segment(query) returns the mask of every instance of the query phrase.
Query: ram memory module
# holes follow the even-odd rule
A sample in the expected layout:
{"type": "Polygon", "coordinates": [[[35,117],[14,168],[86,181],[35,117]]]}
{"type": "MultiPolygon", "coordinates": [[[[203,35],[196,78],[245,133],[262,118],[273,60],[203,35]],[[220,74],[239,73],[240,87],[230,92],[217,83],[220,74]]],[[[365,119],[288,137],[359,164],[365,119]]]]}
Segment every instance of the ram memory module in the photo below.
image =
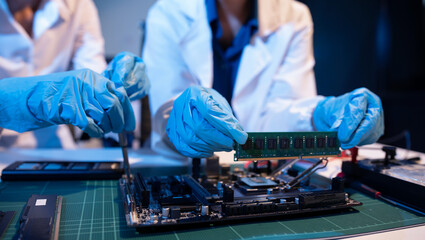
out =
{"type": "Polygon", "coordinates": [[[306,158],[317,158],[335,156],[340,156],[340,143],[337,136],[337,132],[248,132],[248,138],[245,144],[242,145],[235,143],[235,150],[234,161],[242,161],[283,159],[306,158]]]}

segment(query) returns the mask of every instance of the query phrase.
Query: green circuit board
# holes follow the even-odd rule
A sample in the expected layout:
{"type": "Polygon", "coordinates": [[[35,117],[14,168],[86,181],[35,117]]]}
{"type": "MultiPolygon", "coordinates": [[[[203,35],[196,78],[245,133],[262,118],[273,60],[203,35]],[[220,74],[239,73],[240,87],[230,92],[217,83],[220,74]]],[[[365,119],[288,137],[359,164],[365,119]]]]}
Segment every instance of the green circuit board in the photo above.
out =
{"type": "Polygon", "coordinates": [[[234,161],[262,160],[281,159],[306,158],[316,158],[334,156],[340,156],[340,143],[337,136],[337,132],[248,132],[248,138],[245,144],[242,145],[235,143],[235,150],[234,161]]]}

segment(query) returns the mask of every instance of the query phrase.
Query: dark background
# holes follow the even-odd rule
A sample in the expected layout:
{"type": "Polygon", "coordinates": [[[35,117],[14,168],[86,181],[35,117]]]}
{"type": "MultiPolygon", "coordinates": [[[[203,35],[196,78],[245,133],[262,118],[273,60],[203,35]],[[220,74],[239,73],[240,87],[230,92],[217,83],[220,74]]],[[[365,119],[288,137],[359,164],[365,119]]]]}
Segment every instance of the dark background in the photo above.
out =
{"type": "Polygon", "coordinates": [[[385,125],[385,135],[381,138],[382,142],[398,145],[406,148],[405,132],[410,132],[411,148],[415,150],[425,152],[425,29],[424,5],[421,0],[411,0],[407,1],[391,0],[300,0],[310,8],[314,24],[314,50],[316,61],[315,71],[318,89],[318,93],[322,95],[339,95],[360,87],[366,87],[380,96],[384,107],[385,125]]]}

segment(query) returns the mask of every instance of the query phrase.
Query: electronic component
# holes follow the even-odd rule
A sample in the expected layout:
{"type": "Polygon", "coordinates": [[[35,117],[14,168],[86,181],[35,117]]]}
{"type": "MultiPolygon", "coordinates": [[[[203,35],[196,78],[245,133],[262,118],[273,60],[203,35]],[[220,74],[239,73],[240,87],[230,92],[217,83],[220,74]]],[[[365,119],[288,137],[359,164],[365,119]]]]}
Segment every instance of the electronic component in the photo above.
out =
{"type": "Polygon", "coordinates": [[[340,156],[340,149],[339,151],[340,144],[336,132],[249,132],[247,142],[242,145],[235,143],[234,147],[235,149],[234,161],[250,160],[290,159],[302,157],[307,158],[317,158],[331,156],[340,156]]]}
{"type": "Polygon", "coordinates": [[[288,149],[289,147],[290,141],[289,143],[289,138],[286,138],[284,137],[280,139],[280,148],[283,149],[288,149]]]}
{"type": "Polygon", "coordinates": [[[248,138],[245,144],[242,145],[242,149],[245,150],[250,150],[251,149],[252,141],[252,140],[248,138]]]}
{"type": "Polygon", "coordinates": [[[343,204],[346,202],[347,194],[344,192],[322,191],[324,192],[316,193],[301,193],[299,196],[299,203],[301,208],[309,208],[318,207],[326,205],[343,204]]]}
{"type": "Polygon", "coordinates": [[[277,148],[277,139],[271,138],[269,139],[268,140],[268,149],[272,150],[277,148]]]}
{"type": "Polygon", "coordinates": [[[200,159],[192,159],[192,175],[162,176],[147,177],[138,173],[133,176],[133,181],[129,181],[129,177],[125,175],[120,180],[120,186],[127,225],[135,228],[140,231],[144,229],[154,230],[166,227],[218,224],[231,221],[253,219],[345,209],[361,205],[359,201],[351,200],[343,190],[344,182],[341,178],[333,178],[330,191],[330,186],[323,188],[310,184],[309,178],[317,170],[325,167],[327,163],[326,156],[336,156],[340,154],[338,141],[336,132],[294,132],[290,133],[248,133],[248,139],[244,145],[235,144],[235,160],[282,159],[291,159],[273,171],[272,164],[267,164],[270,168],[269,176],[262,173],[252,172],[227,165],[220,166],[217,158],[206,160],[206,175],[202,175],[200,169],[200,159]],[[291,166],[302,157],[323,157],[299,174],[290,174],[291,166]]]}
{"type": "Polygon", "coordinates": [[[306,147],[307,148],[313,148],[314,146],[314,138],[310,137],[306,138],[306,145],[305,143],[306,147]]]}
{"type": "Polygon", "coordinates": [[[217,179],[214,171],[214,178],[207,176],[203,178],[195,178],[186,175],[145,177],[138,173],[134,175],[132,182],[128,182],[125,175],[120,180],[120,185],[126,218],[128,226],[135,227],[139,231],[147,230],[152,231],[160,231],[165,227],[182,227],[186,228],[191,226],[218,224],[233,221],[292,215],[351,208],[362,204],[360,202],[350,199],[343,189],[344,182],[339,178],[333,179],[331,185],[323,188],[305,181],[315,170],[319,169],[325,159],[322,159],[295,177],[290,176],[280,168],[280,173],[273,176],[264,176],[236,168],[224,171],[221,169],[221,174],[217,179]]]}
{"type": "Polygon", "coordinates": [[[265,149],[264,148],[264,139],[255,139],[254,142],[254,149],[259,150],[265,149]]]}
{"type": "Polygon", "coordinates": [[[249,186],[250,187],[269,187],[276,186],[279,185],[275,182],[269,179],[267,179],[263,177],[255,177],[247,178],[249,177],[245,177],[243,178],[239,181],[249,186]]]}
{"type": "Polygon", "coordinates": [[[96,180],[119,179],[122,175],[124,173],[122,163],[117,161],[111,162],[79,161],[17,161],[5,168],[2,172],[1,179],[4,181],[24,181],[43,180],[41,181],[50,180],[96,180]]]}
{"type": "Polygon", "coordinates": [[[213,156],[211,157],[206,159],[205,168],[206,175],[207,175],[211,178],[219,178],[220,173],[220,169],[219,160],[218,156],[213,156]]]}
{"type": "Polygon", "coordinates": [[[324,148],[326,145],[326,139],[323,137],[318,137],[317,140],[317,148],[324,148]]]}
{"type": "Polygon", "coordinates": [[[329,137],[328,140],[328,147],[331,147],[332,148],[337,146],[337,138],[335,137],[329,137]]]}
{"type": "Polygon", "coordinates": [[[303,138],[295,138],[294,141],[294,148],[298,149],[303,148],[303,138]]]}
{"type": "Polygon", "coordinates": [[[15,214],[15,212],[14,211],[10,211],[4,212],[0,211],[0,238],[1,240],[3,236],[11,222],[15,214]]]}
{"type": "Polygon", "coordinates": [[[61,211],[62,201],[62,197],[54,195],[32,195],[29,199],[25,207],[20,219],[19,225],[19,229],[16,235],[15,239],[30,239],[49,240],[58,239],[59,233],[59,227],[61,211]]]}
{"type": "Polygon", "coordinates": [[[179,207],[172,207],[170,211],[170,217],[171,219],[175,219],[180,218],[181,214],[181,211],[179,207]]]}
{"type": "Polygon", "coordinates": [[[394,147],[385,146],[382,150],[386,153],[385,159],[367,159],[349,162],[345,160],[342,165],[342,170],[350,186],[368,194],[372,192],[376,191],[376,197],[383,199],[391,199],[393,205],[403,206],[404,204],[406,209],[411,208],[425,213],[425,166],[417,163],[413,160],[401,160],[397,161],[395,158],[396,153],[394,147]]]}

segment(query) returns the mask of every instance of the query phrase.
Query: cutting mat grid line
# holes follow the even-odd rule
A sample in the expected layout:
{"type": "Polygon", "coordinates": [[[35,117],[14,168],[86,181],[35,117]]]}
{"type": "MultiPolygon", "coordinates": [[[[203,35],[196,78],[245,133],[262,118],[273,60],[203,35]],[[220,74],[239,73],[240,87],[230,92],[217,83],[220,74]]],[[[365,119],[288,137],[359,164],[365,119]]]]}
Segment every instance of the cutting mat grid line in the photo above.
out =
{"type": "Polygon", "coordinates": [[[80,236],[81,236],[80,234],[82,222],[84,216],[84,212],[86,204],[86,200],[88,191],[88,181],[86,184],[86,190],[84,192],[84,198],[82,208],[80,221],[77,234],[77,236],[76,234],[77,240],[79,240],[80,236]]]}
{"type": "MultiPolygon", "coordinates": [[[[93,222],[95,210],[95,203],[94,205],[96,198],[96,192],[97,188],[95,188],[94,192],[92,208],[91,223],[90,228],[90,232],[93,232],[93,222]]],[[[93,235],[90,235],[90,240],[92,240],[93,235]]],[[[95,183],[95,187],[97,183],[97,182],[96,180],[95,183]]]]}
{"type": "MultiPolygon", "coordinates": [[[[102,218],[100,219],[102,222],[102,240],[106,239],[105,238],[105,219],[108,219],[104,217],[104,211],[102,211],[102,218]]],[[[105,196],[105,188],[102,188],[102,199],[106,199],[105,196]]],[[[106,201],[102,202],[102,209],[104,209],[105,202],[106,201]]],[[[114,221],[115,221],[115,219],[111,219],[114,221]]]]}
{"type": "MultiPolygon", "coordinates": [[[[114,236],[114,240],[118,239],[117,238],[117,231],[115,222],[117,221],[114,220],[113,222],[114,236]]],[[[112,200],[114,199],[113,190],[112,190],[114,186],[113,185],[111,181],[110,184],[111,189],[110,187],[111,192],[111,196],[112,200]]],[[[113,219],[114,219],[116,219],[115,214],[115,205],[113,204],[111,204],[112,206],[113,219]]],[[[122,222],[121,220],[120,222],[122,222]]]]}
{"type": "Polygon", "coordinates": [[[252,239],[310,238],[325,237],[336,237],[348,234],[355,234],[420,224],[425,224],[425,217],[419,216],[356,192],[352,192],[352,198],[365,203],[350,212],[327,214],[320,216],[271,220],[264,220],[240,224],[225,225],[177,231],[139,234],[133,228],[127,227],[117,181],[75,181],[69,182],[54,181],[50,182],[14,182],[0,183],[0,211],[17,211],[14,219],[3,239],[11,239],[17,231],[18,226],[17,222],[28,198],[33,194],[55,194],[62,195],[64,199],[60,227],[60,239],[134,239],[159,240],[173,239],[182,240],[200,239],[207,240],[225,239],[232,240],[241,239],[245,240],[252,239]]]}

